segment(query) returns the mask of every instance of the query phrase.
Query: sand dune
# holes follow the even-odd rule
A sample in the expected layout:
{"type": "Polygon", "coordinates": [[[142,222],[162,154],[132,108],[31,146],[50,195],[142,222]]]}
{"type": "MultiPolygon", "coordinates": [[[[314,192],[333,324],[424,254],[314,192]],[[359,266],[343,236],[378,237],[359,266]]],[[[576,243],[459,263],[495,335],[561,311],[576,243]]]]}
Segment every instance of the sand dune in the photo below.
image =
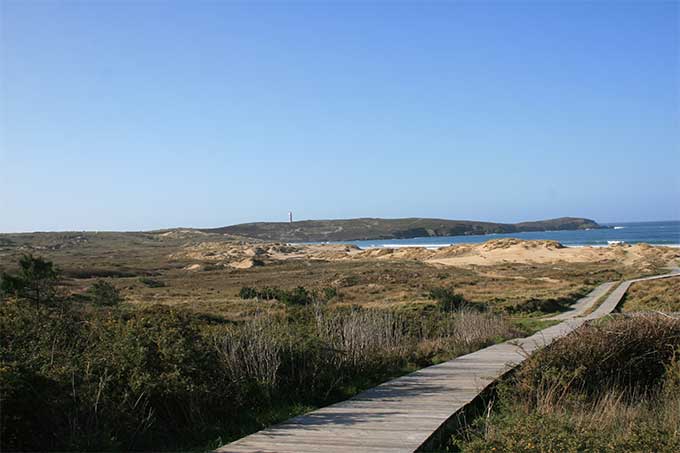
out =
{"type": "Polygon", "coordinates": [[[491,265],[506,263],[524,263],[595,262],[612,261],[627,265],[637,266],[643,269],[653,265],[680,263],[680,249],[643,244],[602,247],[565,247],[558,242],[546,240],[522,240],[509,238],[491,240],[478,244],[460,244],[437,249],[429,249],[421,247],[360,249],[353,245],[331,244],[305,245],[292,245],[279,243],[219,242],[204,242],[187,247],[177,255],[194,260],[199,264],[204,263],[221,264],[236,268],[248,268],[253,266],[254,260],[264,265],[271,262],[295,259],[344,260],[415,260],[434,264],[463,267],[491,265]]]}

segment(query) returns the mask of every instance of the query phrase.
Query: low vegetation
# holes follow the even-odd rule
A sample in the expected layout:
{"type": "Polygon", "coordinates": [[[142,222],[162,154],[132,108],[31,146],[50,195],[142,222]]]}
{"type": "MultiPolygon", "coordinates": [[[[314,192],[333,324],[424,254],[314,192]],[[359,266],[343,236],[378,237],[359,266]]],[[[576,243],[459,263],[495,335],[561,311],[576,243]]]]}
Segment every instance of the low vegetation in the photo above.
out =
{"type": "MultiPolygon", "coordinates": [[[[503,263],[466,267],[433,264],[398,256],[337,259],[337,250],[320,248],[311,257],[301,252],[299,246],[248,241],[231,236],[203,233],[193,230],[174,230],[162,232],[137,232],[123,233],[101,232],[35,233],[0,235],[5,240],[0,245],[0,272],[18,274],[17,262],[26,252],[41,256],[59,266],[69,292],[81,293],[102,278],[123,291],[127,304],[143,307],[161,304],[236,320],[251,318],[260,310],[273,308],[271,301],[260,298],[241,299],[240,288],[277,288],[289,292],[298,287],[321,293],[326,288],[335,288],[339,297],[332,298],[332,305],[359,305],[369,308],[397,308],[435,304],[429,293],[434,288],[449,288],[470,303],[484,304],[491,310],[522,317],[555,309],[560,310],[600,283],[639,275],[644,267],[644,273],[658,273],[657,265],[665,267],[668,251],[648,250],[650,256],[660,255],[643,266],[620,260],[600,260],[583,262],[533,263],[503,263]],[[252,267],[238,267],[245,261],[246,266],[252,260],[252,267]]],[[[284,311],[284,303],[274,303],[278,310],[284,311]]]]}
{"type": "Polygon", "coordinates": [[[283,222],[257,222],[203,230],[212,233],[226,233],[253,238],[273,241],[296,242],[349,241],[367,239],[409,238],[435,236],[449,236],[498,233],[513,233],[529,231],[566,230],[574,230],[590,228],[603,228],[591,219],[565,217],[547,220],[509,224],[473,221],[423,218],[390,219],[368,218],[332,220],[310,220],[291,223],[283,222]]]}
{"type": "Polygon", "coordinates": [[[623,312],[646,311],[680,312],[680,276],[663,279],[638,282],[632,285],[625,297],[622,303],[621,308],[623,312]]]}
{"type": "Polygon", "coordinates": [[[176,230],[144,233],[40,233],[5,235],[0,243],[0,346],[1,450],[178,450],[211,448],[310,409],[338,401],[394,376],[462,354],[508,337],[523,336],[555,322],[539,319],[542,314],[561,310],[599,283],[638,275],[641,268],[618,262],[509,263],[465,268],[435,265],[408,259],[332,259],[297,257],[288,245],[269,245],[273,256],[262,255],[258,244],[227,236],[176,230]],[[231,268],[248,256],[262,260],[261,266],[231,268]],[[280,261],[275,254],[286,252],[293,256],[280,261]]]}
{"type": "Polygon", "coordinates": [[[627,451],[631,452],[680,451],[680,320],[657,315],[615,319],[584,327],[532,356],[513,376],[499,386],[496,400],[491,402],[485,414],[454,435],[448,447],[449,451],[481,452],[583,452],[627,451]]]}
{"type": "MultiPolygon", "coordinates": [[[[440,311],[445,312],[451,312],[472,306],[461,294],[455,293],[452,289],[437,287],[439,288],[434,288],[429,291],[429,297],[437,302],[437,305],[440,311]]],[[[486,305],[477,305],[477,307],[486,308],[486,305]]]]}
{"type": "Polygon", "coordinates": [[[324,287],[319,291],[314,289],[309,290],[301,285],[291,290],[287,290],[276,287],[266,287],[259,289],[248,287],[242,287],[239,292],[239,297],[244,300],[253,299],[259,299],[267,301],[271,301],[275,300],[283,303],[287,305],[307,305],[316,302],[327,302],[337,296],[337,289],[330,287],[324,287]]]}
{"type": "Polygon", "coordinates": [[[87,290],[87,296],[94,305],[101,306],[115,306],[119,304],[124,300],[119,289],[108,281],[102,280],[98,280],[87,290]]]}
{"type": "Polygon", "coordinates": [[[150,288],[161,288],[167,286],[164,282],[157,279],[152,278],[148,277],[140,277],[139,280],[141,283],[150,288]]]}
{"type": "Polygon", "coordinates": [[[261,311],[246,320],[238,322],[160,305],[140,309],[121,302],[120,288],[105,280],[96,281],[82,293],[69,292],[56,268],[48,261],[26,255],[18,273],[3,274],[0,310],[0,362],[1,450],[170,450],[213,447],[295,414],[345,398],[389,378],[521,334],[499,315],[469,310],[442,311],[435,309],[405,310],[366,309],[357,306],[331,307],[326,300],[332,291],[305,304],[292,303],[283,311],[261,311]],[[40,303],[36,304],[32,290],[41,282],[40,303]]]}
{"type": "Polygon", "coordinates": [[[54,301],[56,294],[60,277],[57,268],[50,262],[40,257],[36,258],[29,254],[25,254],[19,261],[19,271],[15,274],[10,274],[3,271],[0,282],[0,293],[21,298],[31,303],[38,310],[41,305],[54,301]]]}

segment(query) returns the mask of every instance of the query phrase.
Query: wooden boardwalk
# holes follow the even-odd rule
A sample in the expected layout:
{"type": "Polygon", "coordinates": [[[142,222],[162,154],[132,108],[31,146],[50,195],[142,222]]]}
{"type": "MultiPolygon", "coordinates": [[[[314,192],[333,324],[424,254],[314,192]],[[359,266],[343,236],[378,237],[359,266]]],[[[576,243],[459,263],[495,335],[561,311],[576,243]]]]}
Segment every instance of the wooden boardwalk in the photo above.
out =
{"type": "Polygon", "coordinates": [[[590,307],[617,283],[612,282],[601,285],[574,305],[571,310],[554,318],[564,321],[526,338],[512,340],[485,348],[438,365],[428,367],[369,389],[348,400],[294,418],[258,432],[219,448],[218,452],[248,453],[265,452],[295,453],[328,452],[412,452],[418,450],[450,419],[462,408],[471,402],[486,388],[505,373],[520,363],[534,351],[571,332],[588,320],[603,316],[614,310],[631,284],[639,281],[680,275],[676,273],[626,281],[619,285],[596,310],[584,317],[590,307]]]}

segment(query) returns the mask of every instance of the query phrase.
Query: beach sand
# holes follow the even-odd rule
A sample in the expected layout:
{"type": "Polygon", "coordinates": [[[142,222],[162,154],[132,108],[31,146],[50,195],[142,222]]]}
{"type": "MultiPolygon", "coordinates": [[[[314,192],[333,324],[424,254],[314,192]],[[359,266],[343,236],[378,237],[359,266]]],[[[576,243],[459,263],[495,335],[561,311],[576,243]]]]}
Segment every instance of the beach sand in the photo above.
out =
{"type": "Polygon", "coordinates": [[[477,244],[461,244],[435,249],[420,247],[376,248],[363,250],[353,245],[325,244],[237,243],[206,242],[188,247],[178,254],[203,263],[212,262],[239,268],[250,267],[253,258],[264,261],[282,261],[294,259],[311,259],[332,261],[339,260],[414,260],[439,265],[463,267],[493,265],[508,263],[556,263],[563,262],[574,263],[581,262],[590,263],[611,261],[630,266],[646,267],[660,264],[677,265],[680,261],[680,249],[668,247],[639,244],[631,245],[625,244],[606,247],[565,247],[556,241],[542,240],[493,239],[486,242],[477,244]]]}

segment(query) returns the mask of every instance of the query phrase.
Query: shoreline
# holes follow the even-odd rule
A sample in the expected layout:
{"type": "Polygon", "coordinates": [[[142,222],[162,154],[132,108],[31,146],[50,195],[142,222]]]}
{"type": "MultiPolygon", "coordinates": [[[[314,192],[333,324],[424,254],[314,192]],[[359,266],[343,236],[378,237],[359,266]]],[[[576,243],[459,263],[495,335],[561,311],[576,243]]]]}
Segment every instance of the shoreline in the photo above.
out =
{"type": "Polygon", "coordinates": [[[337,241],[301,241],[300,244],[343,244],[357,247],[362,250],[377,249],[422,249],[435,250],[455,245],[471,245],[483,243],[496,239],[508,239],[550,241],[555,241],[568,248],[599,248],[611,246],[610,241],[620,241],[626,245],[645,244],[657,247],[666,247],[672,249],[680,248],[680,222],[676,221],[668,222],[651,222],[635,223],[623,222],[607,225],[606,229],[586,230],[566,230],[511,233],[494,233],[474,235],[436,236],[425,236],[410,238],[402,238],[388,237],[369,239],[360,239],[337,241]]]}
{"type": "MultiPolygon", "coordinates": [[[[419,248],[432,249],[438,249],[451,246],[462,245],[470,245],[481,244],[477,242],[473,243],[463,243],[465,242],[455,243],[429,244],[386,244],[366,245],[362,246],[349,242],[347,243],[327,243],[330,244],[339,244],[356,245],[360,250],[381,249],[419,248]]],[[[646,244],[652,246],[659,247],[680,248],[680,243],[676,244],[664,244],[641,242],[627,242],[622,245],[629,245],[646,244]]],[[[572,248],[584,248],[588,247],[597,248],[603,248],[610,247],[613,245],[605,244],[576,244],[572,245],[560,244],[565,247],[572,248]]]]}

